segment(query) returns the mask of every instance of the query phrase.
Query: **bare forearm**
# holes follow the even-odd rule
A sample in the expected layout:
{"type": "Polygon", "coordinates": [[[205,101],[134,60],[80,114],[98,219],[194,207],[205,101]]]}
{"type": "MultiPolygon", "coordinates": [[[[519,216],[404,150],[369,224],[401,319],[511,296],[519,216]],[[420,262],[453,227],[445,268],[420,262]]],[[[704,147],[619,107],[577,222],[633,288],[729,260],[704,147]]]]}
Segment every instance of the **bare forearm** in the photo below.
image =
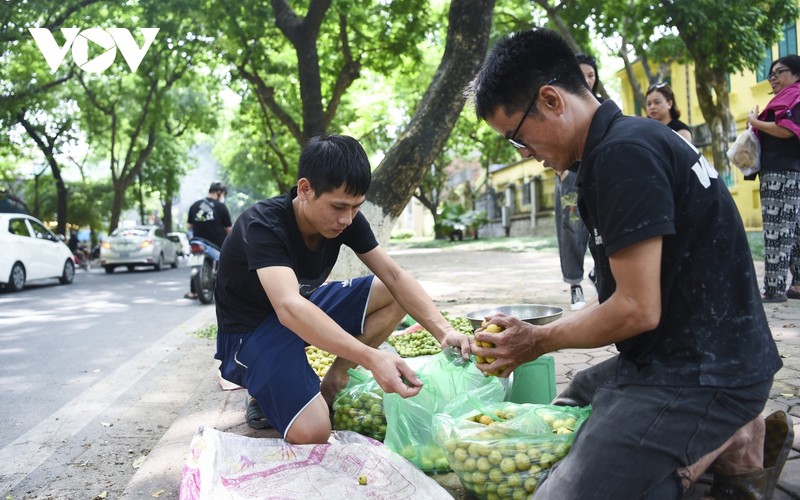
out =
{"type": "Polygon", "coordinates": [[[793,132],[773,122],[764,121],[756,119],[753,119],[749,121],[753,127],[760,131],[768,134],[774,137],[783,139],[793,137],[793,132]]]}
{"type": "Polygon", "coordinates": [[[435,305],[430,297],[418,282],[407,271],[401,271],[396,277],[396,281],[390,289],[399,290],[392,294],[404,310],[408,312],[411,316],[436,337],[441,342],[446,332],[453,328],[435,305]]]}
{"type": "Polygon", "coordinates": [[[633,337],[656,327],[659,321],[654,321],[652,314],[643,314],[639,302],[615,295],[602,304],[597,303],[589,304],[561,320],[542,327],[540,338],[540,344],[545,353],[561,349],[570,348],[592,348],[606,346],[633,337]]]}

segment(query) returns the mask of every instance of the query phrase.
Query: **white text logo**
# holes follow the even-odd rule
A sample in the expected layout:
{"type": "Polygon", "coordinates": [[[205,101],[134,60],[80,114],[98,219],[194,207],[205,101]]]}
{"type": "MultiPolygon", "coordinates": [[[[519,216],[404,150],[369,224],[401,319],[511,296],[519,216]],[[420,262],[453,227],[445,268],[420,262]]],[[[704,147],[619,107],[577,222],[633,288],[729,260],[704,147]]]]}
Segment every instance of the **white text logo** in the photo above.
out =
{"type": "Polygon", "coordinates": [[[132,72],[136,71],[159,31],[159,28],[139,28],[145,42],[140,48],[127,28],[109,28],[105,30],[98,28],[92,28],[81,31],[81,28],[61,28],[65,41],[64,46],[59,46],[50,31],[45,28],[29,28],[34,40],[53,73],[58,69],[71,46],[73,60],[82,70],[92,73],[101,73],[113,64],[118,48],[132,72]],[[89,60],[89,42],[93,42],[104,50],[101,54],[89,60]]]}

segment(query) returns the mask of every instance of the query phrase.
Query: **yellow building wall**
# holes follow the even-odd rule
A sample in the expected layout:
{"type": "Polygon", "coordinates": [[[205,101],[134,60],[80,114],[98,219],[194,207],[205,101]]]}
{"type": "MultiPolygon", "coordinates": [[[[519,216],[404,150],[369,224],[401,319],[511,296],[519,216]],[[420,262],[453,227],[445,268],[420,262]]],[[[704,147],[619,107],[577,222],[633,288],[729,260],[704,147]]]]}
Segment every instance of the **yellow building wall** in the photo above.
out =
{"type": "MultiPolygon", "coordinates": [[[[757,77],[754,71],[745,70],[741,73],[729,75],[729,96],[730,110],[735,121],[737,135],[746,128],[748,112],[757,105],[762,110],[771,98],[771,89],[768,80],[757,81],[757,77]]],[[[722,177],[734,198],[746,228],[750,230],[761,230],[762,220],[758,180],[752,181],[745,181],[740,171],[731,165],[730,171],[723,173],[722,177]]],[[[700,109],[695,90],[694,64],[685,65],[674,63],[670,68],[670,86],[673,90],[676,102],[681,113],[680,119],[692,127],[703,124],[705,120],[700,109]]],[[[635,104],[634,96],[625,70],[622,69],[616,73],[621,82],[622,103],[618,103],[625,114],[645,116],[645,110],[635,104]]],[[[634,77],[645,92],[649,85],[641,64],[635,63],[633,69],[634,77]]],[[[771,49],[772,61],[780,57],[777,42],[771,49]]],[[[706,147],[701,147],[702,152],[710,158],[710,150],[706,147]]]]}
{"type": "Polygon", "coordinates": [[[500,169],[490,173],[490,182],[496,193],[503,193],[508,185],[512,184],[516,186],[515,195],[515,201],[516,213],[530,213],[532,209],[531,204],[523,203],[523,195],[522,188],[524,184],[538,177],[541,187],[539,206],[553,207],[553,191],[555,186],[554,171],[546,167],[540,162],[533,159],[526,159],[507,165],[500,169]]]}

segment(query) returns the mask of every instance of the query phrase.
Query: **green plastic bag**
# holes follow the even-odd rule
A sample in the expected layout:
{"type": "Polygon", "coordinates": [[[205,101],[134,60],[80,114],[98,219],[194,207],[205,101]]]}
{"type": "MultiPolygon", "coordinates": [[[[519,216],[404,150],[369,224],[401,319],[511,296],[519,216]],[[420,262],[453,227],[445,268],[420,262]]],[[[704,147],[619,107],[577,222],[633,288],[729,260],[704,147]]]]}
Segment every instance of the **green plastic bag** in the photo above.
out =
{"type": "Polygon", "coordinates": [[[350,378],[347,384],[336,396],[333,403],[334,416],[333,425],[334,430],[350,430],[382,442],[385,437],[387,426],[383,403],[384,393],[377,382],[369,371],[350,368],[348,372],[350,378]]]}
{"type": "Polygon", "coordinates": [[[490,404],[472,404],[481,408],[458,416],[445,413],[436,415],[436,441],[444,450],[449,465],[459,478],[464,487],[482,500],[490,497],[509,498],[528,498],[545,477],[551,467],[568,453],[577,430],[590,415],[591,407],[576,407],[502,402],[490,404]]]}
{"type": "MultiPolygon", "coordinates": [[[[386,394],[384,398],[387,426],[385,444],[392,450],[404,457],[425,472],[445,472],[450,469],[444,450],[435,440],[434,415],[445,410],[447,405],[465,394],[471,394],[473,398],[485,403],[502,402],[505,392],[502,383],[495,377],[485,377],[472,360],[465,360],[448,347],[432,357],[428,363],[418,370],[417,374],[423,382],[423,388],[416,396],[404,399],[396,394],[386,394]]],[[[464,406],[451,406],[450,410],[460,414],[465,410],[464,406]]]]}

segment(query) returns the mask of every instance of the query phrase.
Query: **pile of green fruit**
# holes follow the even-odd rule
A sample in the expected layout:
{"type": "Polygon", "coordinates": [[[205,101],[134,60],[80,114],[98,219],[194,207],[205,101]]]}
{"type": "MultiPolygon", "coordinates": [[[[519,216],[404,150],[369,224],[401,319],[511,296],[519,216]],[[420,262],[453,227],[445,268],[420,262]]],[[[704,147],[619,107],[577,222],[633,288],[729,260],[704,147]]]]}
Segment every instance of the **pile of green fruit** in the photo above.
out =
{"type": "Polygon", "coordinates": [[[463,316],[451,317],[446,313],[442,313],[448,320],[454,328],[454,329],[460,333],[471,336],[474,334],[474,331],[470,320],[463,316]]]}
{"type": "Polygon", "coordinates": [[[387,423],[384,412],[383,399],[384,393],[373,379],[374,384],[362,384],[342,390],[336,397],[333,404],[334,415],[333,422],[334,430],[350,430],[383,442],[386,434],[387,423]]]}
{"type": "Polygon", "coordinates": [[[568,453],[576,430],[588,415],[588,409],[542,405],[520,405],[506,403],[507,407],[493,410],[490,414],[479,412],[470,414],[458,421],[443,443],[449,465],[459,478],[464,487],[482,499],[529,498],[551,467],[568,453]],[[533,433],[519,421],[532,418],[524,416],[535,410],[539,428],[533,433]],[[540,407],[531,411],[532,406],[540,407]]]}
{"type": "Polygon", "coordinates": [[[314,371],[320,378],[324,377],[336,356],[314,346],[307,346],[305,349],[307,358],[310,365],[314,371]]]}
{"type": "MultiPolygon", "coordinates": [[[[401,332],[394,334],[387,339],[387,343],[393,347],[401,357],[413,357],[425,355],[433,355],[439,353],[441,350],[440,342],[427,330],[417,323],[407,328],[401,332]]],[[[450,317],[446,311],[441,313],[448,321],[452,325],[455,330],[466,335],[473,336],[473,329],[469,320],[464,317],[450,317]]]]}
{"type": "Polygon", "coordinates": [[[408,445],[402,448],[399,452],[400,455],[419,467],[423,472],[430,473],[442,473],[450,471],[450,467],[444,450],[437,445],[419,446],[408,445]]]}
{"type": "Polygon", "coordinates": [[[422,329],[415,332],[398,335],[392,335],[386,341],[397,351],[400,356],[405,358],[426,355],[432,355],[441,352],[441,347],[439,342],[428,330],[422,329]]]}

